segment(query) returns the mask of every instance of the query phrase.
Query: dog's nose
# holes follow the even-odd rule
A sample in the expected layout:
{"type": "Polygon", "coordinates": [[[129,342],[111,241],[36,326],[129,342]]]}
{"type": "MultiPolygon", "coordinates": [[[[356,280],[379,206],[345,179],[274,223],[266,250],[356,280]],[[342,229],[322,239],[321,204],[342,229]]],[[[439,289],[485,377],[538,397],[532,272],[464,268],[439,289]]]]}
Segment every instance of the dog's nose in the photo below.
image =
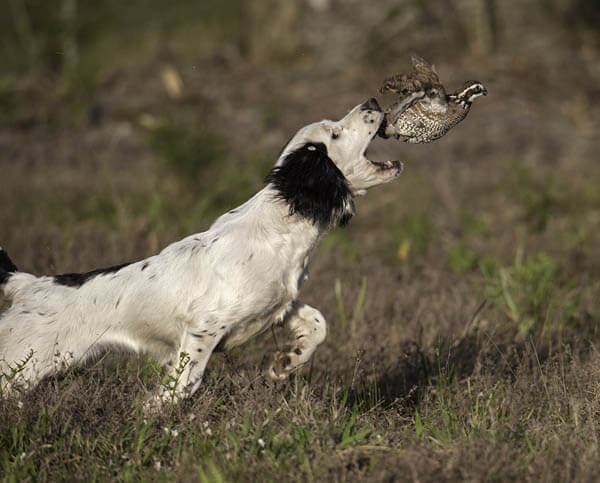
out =
{"type": "Polygon", "coordinates": [[[361,105],[361,110],[369,110],[381,112],[381,108],[375,98],[370,98],[361,105]]]}

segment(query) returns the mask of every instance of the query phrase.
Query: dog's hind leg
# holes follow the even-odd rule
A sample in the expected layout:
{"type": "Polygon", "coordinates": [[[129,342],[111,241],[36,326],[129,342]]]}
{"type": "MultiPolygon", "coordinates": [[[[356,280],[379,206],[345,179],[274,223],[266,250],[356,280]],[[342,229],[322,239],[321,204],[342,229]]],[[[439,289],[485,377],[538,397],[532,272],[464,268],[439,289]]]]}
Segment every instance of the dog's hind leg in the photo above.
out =
{"type": "Polygon", "coordinates": [[[274,354],[273,361],[269,369],[269,376],[275,380],[282,380],[288,377],[290,373],[307,363],[310,359],[318,346],[324,341],[327,333],[326,321],[322,314],[316,309],[301,302],[296,301],[292,310],[286,317],[285,322],[293,335],[293,340],[285,347],[283,352],[278,352],[274,354]]]}

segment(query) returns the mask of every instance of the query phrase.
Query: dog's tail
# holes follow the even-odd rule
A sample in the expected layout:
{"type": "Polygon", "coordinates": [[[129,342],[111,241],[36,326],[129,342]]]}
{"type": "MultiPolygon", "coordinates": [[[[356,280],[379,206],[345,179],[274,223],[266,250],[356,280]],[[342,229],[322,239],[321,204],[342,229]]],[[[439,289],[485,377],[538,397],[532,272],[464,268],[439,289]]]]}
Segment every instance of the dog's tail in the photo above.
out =
{"type": "Polygon", "coordinates": [[[4,249],[0,247],[0,313],[4,312],[4,311],[11,303],[11,297],[6,294],[4,290],[6,285],[8,281],[12,276],[14,272],[18,271],[17,267],[12,261],[4,249]]]}
{"type": "Polygon", "coordinates": [[[4,286],[14,272],[18,271],[16,266],[5,251],[0,246],[0,297],[2,294],[4,286]]]}

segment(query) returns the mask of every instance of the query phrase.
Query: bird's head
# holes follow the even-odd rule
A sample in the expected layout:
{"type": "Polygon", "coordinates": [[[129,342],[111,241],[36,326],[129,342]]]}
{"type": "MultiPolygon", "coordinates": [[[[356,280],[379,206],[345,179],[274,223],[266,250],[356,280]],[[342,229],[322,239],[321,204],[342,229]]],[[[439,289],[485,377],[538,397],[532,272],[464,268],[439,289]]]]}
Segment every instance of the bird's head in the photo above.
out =
{"type": "Polygon", "coordinates": [[[481,82],[472,80],[466,82],[463,86],[461,90],[456,93],[451,95],[450,98],[455,102],[466,108],[470,106],[475,99],[483,95],[487,95],[487,90],[481,82]]]}

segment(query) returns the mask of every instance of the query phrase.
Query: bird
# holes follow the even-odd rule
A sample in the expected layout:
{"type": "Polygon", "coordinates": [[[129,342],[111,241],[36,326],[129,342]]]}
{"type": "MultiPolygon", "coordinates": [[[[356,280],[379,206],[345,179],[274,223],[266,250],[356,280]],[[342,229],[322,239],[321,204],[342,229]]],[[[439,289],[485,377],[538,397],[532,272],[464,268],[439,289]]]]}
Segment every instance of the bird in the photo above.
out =
{"type": "Polygon", "coordinates": [[[380,130],[380,135],[385,138],[394,137],[409,143],[428,143],[439,139],[467,116],[473,102],[476,98],[487,94],[487,90],[481,82],[473,80],[465,82],[461,89],[451,94],[447,94],[434,66],[414,53],[411,57],[413,71],[407,74],[397,75],[385,79],[383,85],[380,89],[380,93],[390,92],[400,96],[399,100],[385,109],[386,115],[385,121],[380,130]]]}

